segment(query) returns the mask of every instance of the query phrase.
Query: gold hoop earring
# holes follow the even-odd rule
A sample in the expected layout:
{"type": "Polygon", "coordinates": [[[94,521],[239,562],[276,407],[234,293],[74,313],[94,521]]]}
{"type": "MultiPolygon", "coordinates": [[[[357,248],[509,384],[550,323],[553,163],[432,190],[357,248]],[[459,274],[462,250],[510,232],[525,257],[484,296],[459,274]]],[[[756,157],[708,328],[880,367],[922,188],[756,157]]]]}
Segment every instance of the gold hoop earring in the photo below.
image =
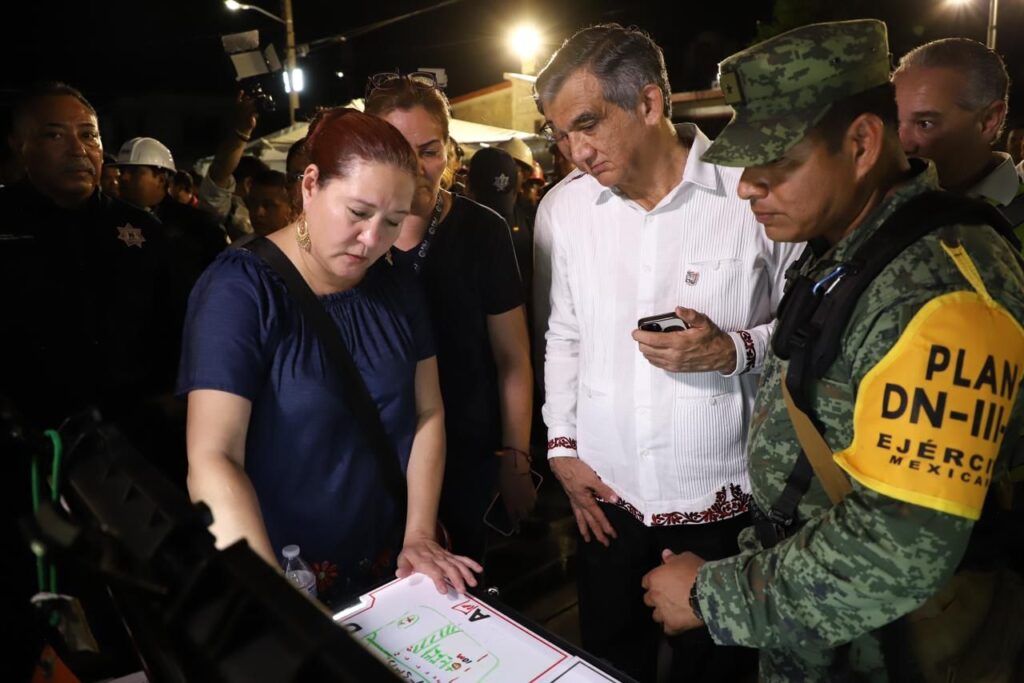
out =
{"type": "Polygon", "coordinates": [[[301,224],[297,224],[296,229],[296,241],[299,247],[304,251],[309,251],[311,246],[310,238],[308,228],[307,220],[304,214],[301,224]]]}

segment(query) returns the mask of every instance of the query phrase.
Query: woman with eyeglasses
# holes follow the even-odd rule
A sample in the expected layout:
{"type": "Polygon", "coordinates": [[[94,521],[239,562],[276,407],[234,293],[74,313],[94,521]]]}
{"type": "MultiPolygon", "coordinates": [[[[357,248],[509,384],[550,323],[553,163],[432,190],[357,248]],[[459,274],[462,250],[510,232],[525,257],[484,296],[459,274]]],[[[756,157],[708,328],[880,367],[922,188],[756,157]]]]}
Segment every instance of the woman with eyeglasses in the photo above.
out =
{"type": "Polygon", "coordinates": [[[416,156],[399,132],[381,120],[348,108],[323,111],[310,126],[305,151],[310,156],[301,183],[303,212],[296,221],[267,237],[295,267],[335,325],[375,405],[407,477],[407,517],[385,485],[383,469],[352,407],[353,401],[315,327],[297,306],[277,272],[249,249],[227,249],[205,273],[191,293],[177,390],[188,395],[187,445],[190,495],[210,506],[217,545],[222,548],[243,537],[267,561],[274,564],[285,545],[298,544],[317,577],[320,597],[329,604],[366,590],[398,570],[399,577],[417,570],[431,577],[440,592],[476,584],[473,573],[482,569],[475,561],[448,553],[435,541],[436,516],[444,465],[444,427],[433,340],[416,281],[383,258],[397,238],[413,204],[417,173],[416,156]]]}
{"type": "Polygon", "coordinates": [[[430,73],[384,74],[370,78],[364,111],[385,119],[399,130],[417,153],[418,175],[410,213],[393,248],[396,264],[416,273],[426,295],[435,332],[441,388],[445,409],[447,456],[440,516],[449,531],[455,552],[481,559],[485,545],[484,516],[497,488],[512,524],[516,524],[531,511],[537,497],[530,474],[529,442],[532,411],[532,378],[523,291],[508,225],[496,213],[460,195],[453,195],[439,187],[446,165],[446,146],[449,139],[449,104],[430,73]]]}

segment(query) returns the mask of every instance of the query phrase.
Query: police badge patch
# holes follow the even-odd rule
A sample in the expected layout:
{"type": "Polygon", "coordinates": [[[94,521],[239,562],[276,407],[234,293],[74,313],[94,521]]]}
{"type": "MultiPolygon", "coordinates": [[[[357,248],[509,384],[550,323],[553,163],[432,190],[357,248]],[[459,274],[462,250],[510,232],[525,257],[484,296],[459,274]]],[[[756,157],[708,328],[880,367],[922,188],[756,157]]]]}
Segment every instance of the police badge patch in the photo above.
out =
{"type": "Polygon", "coordinates": [[[685,277],[685,283],[691,286],[696,285],[699,279],[700,273],[695,271],[687,271],[685,277]]]}
{"type": "Polygon", "coordinates": [[[136,228],[127,222],[124,226],[117,227],[118,234],[117,239],[122,241],[129,247],[136,246],[140,248],[145,241],[142,229],[136,228]]]}

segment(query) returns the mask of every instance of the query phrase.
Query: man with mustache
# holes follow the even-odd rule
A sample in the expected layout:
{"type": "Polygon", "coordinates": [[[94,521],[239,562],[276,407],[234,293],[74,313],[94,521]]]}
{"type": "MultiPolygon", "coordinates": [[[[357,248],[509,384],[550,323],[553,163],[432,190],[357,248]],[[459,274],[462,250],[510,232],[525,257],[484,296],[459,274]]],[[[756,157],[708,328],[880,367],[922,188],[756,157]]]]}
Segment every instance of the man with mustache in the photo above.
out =
{"type": "MultiPolygon", "coordinates": [[[[177,340],[172,333],[179,313],[165,303],[166,271],[158,224],[149,215],[98,191],[103,152],[96,112],[80,92],[64,84],[45,84],[25,93],[13,110],[11,145],[26,173],[22,182],[0,189],[0,313],[4,320],[0,343],[0,396],[10,402],[30,429],[56,428],[65,418],[87,406],[98,406],[105,418],[116,420],[132,438],[148,430],[139,416],[146,403],[140,399],[169,389],[175,367],[177,340]]],[[[0,638],[25,658],[39,652],[27,641],[32,638],[29,598],[35,590],[33,555],[15,527],[17,517],[30,513],[28,461],[8,453],[0,466],[0,497],[5,507],[0,534],[7,555],[0,612],[6,615],[0,638]]],[[[12,680],[27,680],[28,675],[13,661],[12,680]]]]}

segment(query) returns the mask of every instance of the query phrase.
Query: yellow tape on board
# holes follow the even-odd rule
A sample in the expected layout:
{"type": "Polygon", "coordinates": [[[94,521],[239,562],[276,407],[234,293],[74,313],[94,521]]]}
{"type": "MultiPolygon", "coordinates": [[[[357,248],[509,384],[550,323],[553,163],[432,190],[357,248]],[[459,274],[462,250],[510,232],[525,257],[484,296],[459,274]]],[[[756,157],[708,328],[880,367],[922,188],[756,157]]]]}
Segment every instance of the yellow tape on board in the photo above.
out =
{"type": "Polygon", "coordinates": [[[835,454],[836,462],[862,485],[899,500],[972,519],[978,519],[1022,381],[1021,369],[1024,364],[1024,330],[1003,307],[974,291],[950,293],[932,300],[920,310],[885,357],[868,372],[859,387],[854,412],[854,439],[848,448],[835,454]]]}

